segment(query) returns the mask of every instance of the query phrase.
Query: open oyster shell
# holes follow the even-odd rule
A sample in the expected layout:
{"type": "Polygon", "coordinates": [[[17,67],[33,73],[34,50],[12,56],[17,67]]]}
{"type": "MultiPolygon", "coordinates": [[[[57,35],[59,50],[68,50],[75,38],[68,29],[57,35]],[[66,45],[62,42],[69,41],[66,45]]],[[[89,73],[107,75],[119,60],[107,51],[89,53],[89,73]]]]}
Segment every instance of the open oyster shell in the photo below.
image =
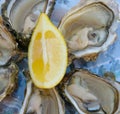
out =
{"type": "Polygon", "coordinates": [[[71,102],[80,114],[116,114],[120,113],[120,84],[116,83],[118,82],[110,81],[106,80],[95,75],[85,70],[79,69],[81,70],[76,70],[71,73],[68,75],[69,79],[65,78],[63,84],[60,85],[60,88],[63,88],[63,93],[62,93],[67,100],[71,102]],[[64,88],[63,86],[64,84],[64,88]]]}
{"type": "Polygon", "coordinates": [[[46,90],[42,89],[40,89],[34,88],[33,92],[30,98],[26,114],[32,114],[30,113],[35,114],[65,114],[64,104],[58,93],[55,88],[46,90]]]}
{"type": "Polygon", "coordinates": [[[3,65],[5,65],[15,53],[15,51],[17,47],[17,43],[15,42],[13,37],[10,33],[6,28],[3,23],[3,21],[1,17],[0,18],[0,66],[3,65]]]}
{"type": "Polygon", "coordinates": [[[18,70],[17,66],[13,63],[12,62],[9,66],[5,67],[1,67],[0,70],[0,102],[5,96],[6,98],[6,96],[11,94],[12,91],[13,93],[14,88],[15,90],[16,84],[16,80],[18,72],[18,70]]]}
{"type": "Polygon", "coordinates": [[[117,27],[117,21],[119,13],[118,11],[118,7],[114,0],[105,0],[107,1],[99,0],[81,0],[81,1],[78,5],[73,8],[65,15],[60,23],[59,27],[58,27],[64,36],[67,43],[68,49],[69,52],[72,58],[77,58],[84,57],[86,61],[87,60],[90,60],[95,58],[98,53],[107,49],[110,44],[112,44],[115,40],[116,39],[116,35],[115,31],[117,27]]]}
{"type": "Polygon", "coordinates": [[[54,4],[54,0],[33,0],[35,1],[31,0],[6,0],[4,4],[2,6],[2,15],[5,21],[5,23],[8,27],[9,26],[10,31],[15,34],[15,35],[20,46],[22,48],[25,50],[26,47],[27,49],[30,39],[30,37],[32,33],[34,27],[35,27],[38,17],[39,16],[41,12],[45,12],[45,10],[48,15],[52,14],[51,13],[51,8],[52,8],[54,4]]]}

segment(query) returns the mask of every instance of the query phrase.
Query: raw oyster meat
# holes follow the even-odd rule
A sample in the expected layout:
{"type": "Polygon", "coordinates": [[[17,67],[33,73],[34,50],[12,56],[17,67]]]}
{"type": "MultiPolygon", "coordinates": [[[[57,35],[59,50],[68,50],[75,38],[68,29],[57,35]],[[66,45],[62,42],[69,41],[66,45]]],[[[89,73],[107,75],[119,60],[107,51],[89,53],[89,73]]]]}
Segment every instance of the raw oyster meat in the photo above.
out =
{"type": "Polygon", "coordinates": [[[37,18],[42,10],[44,10],[45,5],[45,1],[47,0],[37,0],[33,1],[33,0],[28,1],[20,0],[7,0],[4,4],[2,11],[3,11],[3,17],[6,16],[4,17],[8,18],[8,22],[11,24],[12,28],[18,32],[23,32],[27,33],[32,30],[35,25],[34,23],[36,22],[37,18]]]}
{"type": "Polygon", "coordinates": [[[15,51],[17,47],[17,43],[15,42],[13,37],[10,33],[6,28],[3,23],[3,21],[1,17],[0,18],[0,66],[3,65],[5,65],[15,53],[15,51]]]}
{"type": "Polygon", "coordinates": [[[114,0],[114,3],[113,0],[105,0],[107,1],[100,0],[94,1],[96,0],[81,0],[81,1],[78,5],[73,8],[65,15],[60,23],[59,27],[58,27],[64,36],[67,43],[69,54],[71,55],[72,59],[74,58],[78,58],[82,57],[86,59],[84,60],[90,60],[95,58],[98,53],[107,49],[109,45],[113,43],[114,42],[116,38],[116,34],[115,31],[117,28],[118,11],[118,7],[114,0]]]}
{"type": "MultiPolygon", "coordinates": [[[[33,91],[30,97],[30,98],[27,96],[25,96],[31,100],[27,101],[29,100],[25,100],[25,102],[28,102],[28,106],[26,113],[27,114],[32,114],[30,113],[35,114],[65,114],[64,103],[60,97],[56,89],[55,88],[46,90],[42,89],[39,89],[35,87],[33,87],[33,91]]],[[[31,93],[30,87],[29,85],[28,91],[31,93]]],[[[26,110],[25,109],[24,106],[22,109],[26,110]]],[[[23,103],[26,104],[27,104],[27,103],[23,103]]],[[[30,95],[29,93],[28,95],[30,95]]],[[[21,112],[23,112],[22,110],[21,112]]]]}
{"type": "Polygon", "coordinates": [[[3,98],[7,96],[8,95],[10,95],[13,91],[15,89],[17,80],[16,80],[18,72],[18,70],[17,66],[13,63],[12,62],[9,66],[5,67],[1,67],[0,70],[0,101],[4,99],[3,98]]]}
{"type": "Polygon", "coordinates": [[[6,25],[9,26],[10,31],[15,34],[15,35],[20,46],[22,48],[25,50],[25,48],[27,48],[29,43],[32,32],[36,24],[38,17],[39,16],[41,12],[45,12],[49,15],[51,14],[51,10],[54,3],[54,0],[33,0],[35,1],[31,0],[6,0],[2,7],[2,17],[4,18],[5,22],[6,25]]]}
{"type": "Polygon", "coordinates": [[[30,99],[30,101],[28,107],[27,114],[31,113],[40,114],[64,114],[65,109],[62,107],[64,106],[60,100],[61,100],[58,94],[57,92],[56,94],[56,90],[52,89],[53,90],[35,90],[34,95],[33,93],[30,99]]]}
{"type": "Polygon", "coordinates": [[[71,73],[67,75],[69,76],[65,78],[63,84],[60,85],[60,88],[63,87],[63,93],[62,93],[67,100],[71,102],[80,114],[116,114],[120,113],[120,84],[116,82],[112,81],[109,81],[99,77],[85,70],[79,69],[74,71],[71,73]],[[69,79],[66,78],[70,77],[69,78],[69,79]]]}

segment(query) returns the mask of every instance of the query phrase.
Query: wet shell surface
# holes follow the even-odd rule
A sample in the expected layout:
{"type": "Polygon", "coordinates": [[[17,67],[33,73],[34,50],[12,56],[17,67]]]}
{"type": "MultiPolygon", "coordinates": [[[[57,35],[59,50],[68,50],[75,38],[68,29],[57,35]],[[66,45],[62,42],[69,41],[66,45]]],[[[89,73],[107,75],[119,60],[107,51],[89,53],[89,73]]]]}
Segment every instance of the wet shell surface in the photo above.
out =
{"type": "MultiPolygon", "coordinates": [[[[29,76],[25,78],[22,73],[28,68],[22,68],[27,65],[27,60],[20,64],[24,65],[19,69],[22,74],[26,83],[22,84],[22,78],[16,85],[16,77],[18,73],[18,69],[16,65],[8,62],[15,53],[17,47],[17,43],[13,40],[16,39],[24,51],[28,46],[32,32],[33,31],[39,15],[41,11],[45,10],[47,5],[46,12],[50,15],[52,10],[51,9],[54,3],[54,0],[48,0],[52,2],[45,4],[49,1],[47,0],[6,0],[2,8],[2,14],[4,21],[0,18],[0,102],[0,113],[3,114],[7,113],[26,114],[63,114],[67,113],[65,107],[67,103],[72,105],[70,110],[77,109],[76,113],[68,113],[71,114],[76,114],[77,112],[81,114],[120,114],[120,84],[113,80],[107,80],[97,76],[85,70],[79,69],[67,74],[61,84],[55,88],[49,89],[47,90],[43,89],[39,89],[33,86],[32,87],[32,82],[28,83],[28,79],[31,80],[29,76]],[[20,87],[24,85],[25,87],[27,82],[26,92],[24,94],[21,90],[23,89],[16,90],[22,92],[25,96],[24,101],[20,99],[18,94],[17,98],[12,94],[17,84],[20,87]],[[62,94],[63,98],[62,100],[59,94],[62,94]],[[14,38],[10,33],[10,32],[14,34],[14,38]],[[7,26],[9,30],[6,29],[5,25],[7,26]]],[[[76,58],[83,58],[88,61],[93,59],[101,52],[106,50],[110,44],[114,42],[116,38],[116,34],[118,14],[118,7],[114,0],[81,0],[79,4],[72,9],[65,15],[60,24],[58,28],[64,36],[68,47],[69,56],[71,61],[76,58]]]]}
{"type": "Polygon", "coordinates": [[[61,92],[65,99],[67,99],[67,101],[71,102],[71,103],[76,109],[80,114],[116,114],[120,113],[120,84],[114,81],[107,80],[97,76],[85,70],[79,69],[77,70],[76,70],[66,76],[63,82],[63,85],[61,84],[60,88],[62,88],[63,93],[61,92]]]}
{"type": "Polygon", "coordinates": [[[51,2],[51,0],[21,0],[6,0],[4,4],[2,6],[2,16],[4,20],[5,25],[8,26],[9,30],[14,34],[21,48],[23,48],[25,50],[28,46],[30,39],[32,33],[35,26],[37,22],[37,20],[41,12],[45,12],[49,15],[51,14],[52,10],[54,4],[54,0],[52,0],[53,2],[51,2]]]}
{"type": "Polygon", "coordinates": [[[64,36],[68,47],[69,54],[72,55],[72,58],[80,58],[82,57],[88,60],[94,59],[96,55],[100,52],[105,51],[108,47],[108,46],[114,42],[116,38],[116,34],[115,31],[117,28],[118,11],[118,7],[116,3],[111,0],[104,1],[102,0],[96,0],[98,1],[93,0],[89,1],[90,0],[82,0],[78,5],[73,8],[65,15],[60,23],[59,27],[58,27],[64,36]]]}
{"type": "Polygon", "coordinates": [[[4,99],[6,96],[11,94],[14,90],[16,86],[16,82],[18,81],[16,81],[18,73],[18,69],[16,65],[13,63],[12,64],[6,67],[4,67],[0,68],[0,101],[4,99]]]}
{"type": "Polygon", "coordinates": [[[23,105],[21,109],[20,114],[32,114],[30,113],[37,114],[65,114],[65,107],[64,103],[62,99],[58,93],[58,90],[56,88],[48,89],[41,89],[37,88],[34,86],[32,86],[32,82],[30,80],[27,84],[26,93],[25,99],[24,100],[23,105]]]}
{"type": "Polygon", "coordinates": [[[30,113],[41,114],[39,113],[44,114],[65,114],[65,110],[64,103],[60,97],[58,93],[55,88],[53,89],[46,90],[42,89],[37,89],[33,91],[35,92],[31,95],[30,100],[28,106],[27,112],[25,113],[29,114],[30,113]]]}
{"type": "Polygon", "coordinates": [[[3,65],[4,65],[10,60],[13,55],[15,55],[15,51],[17,48],[17,43],[16,43],[14,38],[5,26],[3,22],[3,20],[1,16],[0,18],[0,66],[3,65]]]}

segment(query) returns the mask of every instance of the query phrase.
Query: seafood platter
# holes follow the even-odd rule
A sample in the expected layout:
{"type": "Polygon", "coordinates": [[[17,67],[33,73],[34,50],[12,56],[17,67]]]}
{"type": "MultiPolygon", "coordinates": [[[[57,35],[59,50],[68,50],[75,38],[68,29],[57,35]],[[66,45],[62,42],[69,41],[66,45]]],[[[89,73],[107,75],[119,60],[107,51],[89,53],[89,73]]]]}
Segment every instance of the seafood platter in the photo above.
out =
{"type": "Polygon", "coordinates": [[[120,17],[120,0],[0,0],[0,114],[120,114],[120,23],[119,25],[120,17]],[[65,74],[63,78],[58,85],[52,88],[47,89],[39,88],[33,84],[30,74],[28,63],[28,49],[31,38],[39,16],[42,12],[46,13],[52,22],[62,34],[66,43],[68,52],[68,63],[65,74]]]}

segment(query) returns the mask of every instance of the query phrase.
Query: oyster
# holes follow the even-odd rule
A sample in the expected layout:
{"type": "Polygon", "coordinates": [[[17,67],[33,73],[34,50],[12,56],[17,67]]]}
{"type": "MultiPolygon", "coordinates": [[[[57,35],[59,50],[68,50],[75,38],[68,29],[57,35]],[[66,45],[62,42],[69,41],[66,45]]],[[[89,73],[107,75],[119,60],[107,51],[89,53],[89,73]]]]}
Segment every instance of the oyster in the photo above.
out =
{"type": "Polygon", "coordinates": [[[95,75],[85,70],[84,70],[78,69],[80,70],[76,70],[68,75],[71,78],[69,79],[65,78],[64,83],[66,84],[62,84],[61,83],[60,88],[64,85],[63,91],[64,89],[64,94],[63,94],[74,106],[80,114],[116,114],[120,113],[120,84],[116,83],[118,82],[110,81],[106,80],[95,75]]]}
{"type": "Polygon", "coordinates": [[[65,38],[66,42],[67,42],[68,50],[72,58],[72,59],[77,58],[83,57],[86,61],[87,60],[95,59],[96,55],[100,52],[106,50],[110,44],[111,44],[115,41],[116,37],[116,35],[115,31],[117,28],[118,11],[118,7],[114,0],[105,0],[107,1],[99,0],[81,0],[81,2],[76,6],[69,11],[63,18],[58,28],[62,33],[65,38]]]}
{"type": "Polygon", "coordinates": [[[64,110],[63,105],[59,96],[55,89],[50,89],[52,90],[35,90],[34,94],[31,95],[33,96],[31,96],[27,111],[27,114],[31,113],[40,114],[40,113],[43,114],[64,114],[64,110]],[[38,102],[33,102],[36,101],[38,102]]]}
{"type": "Polygon", "coordinates": [[[13,92],[14,88],[15,90],[16,84],[16,80],[18,72],[18,70],[17,66],[13,63],[12,62],[9,66],[5,67],[1,67],[0,70],[0,101],[5,97],[7,96],[5,95],[11,94],[9,93],[13,92]]]}
{"type": "Polygon", "coordinates": [[[0,18],[0,66],[3,65],[5,65],[15,53],[15,51],[17,47],[17,43],[15,42],[13,37],[6,28],[3,23],[3,21],[1,17],[0,18]]]}
{"type": "MultiPolygon", "coordinates": [[[[24,113],[20,113],[20,111],[22,107],[24,99],[26,95],[25,89],[26,87],[26,80],[24,76],[24,75],[20,69],[21,69],[19,65],[18,66],[20,71],[19,72],[17,76],[17,78],[18,79],[14,80],[14,84],[17,80],[17,82],[14,86],[15,89],[14,90],[12,93],[8,93],[10,94],[6,96],[0,103],[0,114],[26,114],[24,113]]],[[[21,64],[23,64],[22,62],[21,64]]]]}
{"type": "Polygon", "coordinates": [[[26,114],[32,114],[30,113],[35,114],[63,114],[65,113],[64,104],[62,100],[57,92],[55,88],[47,90],[39,89],[38,89],[34,87],[32,94],[29,101],[27,110],[26,114]]]}
{"type": "Polygon", "coordinates": [[[51,3],[54,4],[54,0],[33,0],[35,1],[31,0],[5,0],[7,1],[3,4],[2,11],[2,15],[5,21],[5,23],[8,27],[9,25],[10,30],[13,34],[13,31],[15,35],[19,44],[23,49],[27,48],[30,40],[30,37],[32,33],[34,27],[35,27],[38,17],[39,16],[41,12],[45,12],[46,9],[46,14],[47,12],[50,16],[51,9],[53,5],[51,5],[51,3]]]}

